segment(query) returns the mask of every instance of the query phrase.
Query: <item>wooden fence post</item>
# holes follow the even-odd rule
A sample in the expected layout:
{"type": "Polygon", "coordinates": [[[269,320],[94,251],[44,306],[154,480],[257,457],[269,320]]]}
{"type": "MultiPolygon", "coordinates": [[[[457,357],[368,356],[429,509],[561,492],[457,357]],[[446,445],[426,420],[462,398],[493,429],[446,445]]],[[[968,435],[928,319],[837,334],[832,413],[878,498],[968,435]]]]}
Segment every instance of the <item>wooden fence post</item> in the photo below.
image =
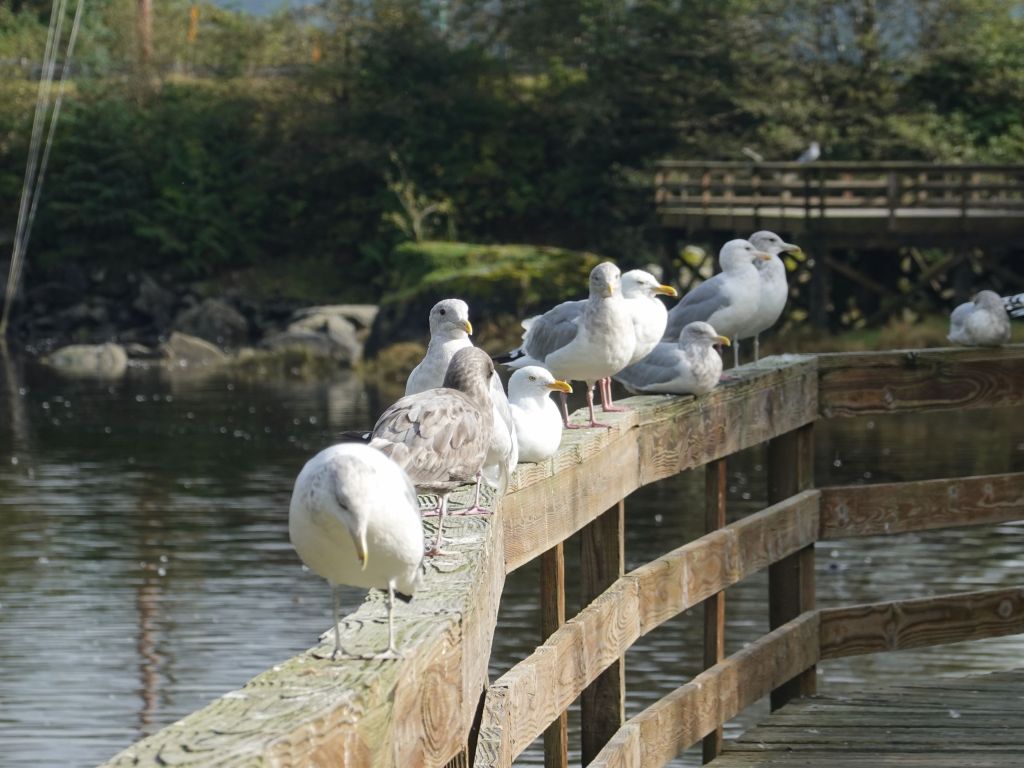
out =
{"type": "MultiPolygon", "coordinates": [[[[585,607],[624,574],[624,501],[615,505],[582,529],[581,536],[582,603],[585,607]]],[[[589,764],[616,732],[625,720],[625,704],[624,658],[620,658],[593,681],[581,694],[581,753],[583,766],[589,764]]]]}
{"type": "MultiPolygon", "coordinates": [[[[768,441],[767,460],[767,482],[768,504],[776,503],[813,486],[813,422],[768,441]]],[[[769,619],[772,630],[815,607],[814,548],[812,544],[790,555],[769,567],[769,619]]],[[[814,694],[816,688],[816,669],[812,667],[771,692],[771,707],[774,711],[795,697],[814,694]]]]}
{"type": "MultiPolygon", "coordinates": [[[[727,484],[726,459],[722,458],[708,463],[705,470],[705,532],[708,533],[726,526],[726,488],[727,484]]],[[[704,669],[710,668],[725,658],[725,591],[723,590],[704,601],[704,669]]],[[[721,751],[723,739],[723,727],[719,726],[703,739],[703,762],[708,763],[715,759],[721,751]]]]}
{"type": "MultiPolygon", "coordinates": [[[[541,572],[540,586],[541,592],[541,636],[543,642],[565,623],[565,587],[564,544],[560,542],[540,556],[541,572]]],[[[567,712],[563,711],[559,716],[544,732],[544,768],[568,768],[568,723],[567,712]]]]}

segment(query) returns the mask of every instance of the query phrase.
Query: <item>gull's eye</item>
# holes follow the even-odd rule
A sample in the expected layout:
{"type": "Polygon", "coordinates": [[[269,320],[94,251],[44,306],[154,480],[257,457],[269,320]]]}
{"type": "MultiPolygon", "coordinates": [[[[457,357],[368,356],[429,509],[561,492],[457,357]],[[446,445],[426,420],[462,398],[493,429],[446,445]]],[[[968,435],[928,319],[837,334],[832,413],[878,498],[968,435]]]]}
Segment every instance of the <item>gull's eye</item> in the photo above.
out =
{"type": "Polygon", "coordinates": [[[443,308],[439,310],[439,314],[442,315],[442,316],[446,314],[446,310],[443,308]]]}
{"type": "Polygon", "coordinates": [[[531,375],[529,378],[530,381],[535,381],[537,380],[536,376],[531,375]]]}

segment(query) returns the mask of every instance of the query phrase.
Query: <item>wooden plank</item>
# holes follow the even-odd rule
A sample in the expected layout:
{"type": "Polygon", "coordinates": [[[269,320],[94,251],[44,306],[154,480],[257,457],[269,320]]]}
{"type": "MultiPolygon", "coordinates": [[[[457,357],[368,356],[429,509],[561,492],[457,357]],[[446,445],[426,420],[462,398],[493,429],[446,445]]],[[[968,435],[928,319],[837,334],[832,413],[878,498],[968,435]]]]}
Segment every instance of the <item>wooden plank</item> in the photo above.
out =
{"type": "MultiPolygon", "coordinates": [[[[325,765],[404,767],[409,766],[443,766],[465,752],[488,675],[488,662],[504,575],[502,528],[487,515],[447,519],[446,532],[455,540],[450,549],[459,553],[455,558],[427,558],[424,583],[410,603],[396,608],[397,645],[405,657],[396,661],[331,661],[303,653],[264,672],[242,687],[127,749],[107,762],[107,766],[168,765],[178,766],[325,765]]],[[[342,623],[342,647],[363,654],[379,650],[387,644],[385,603],[377,591],[342,623]]],[[[468,503],[472,489],[464,487],[453,496],[452,508],[468,503]]],[[[329,655],[334,631],[316,650],[329,655]]],[[[327,615],[330,590],[324,585],[322,608],[327,615]]],[[[428,536],[437,518],[424,520],[428,536]]]]}
{"type": "Polygon", "coordinates": [[[637,639],[679,613],[696,606],[714,594],[814,541],[818,530],[818,490],[809,490],[707,535],[625,575],[531,654],[490,686],[486,696],[476,767],[508,766],[604,670],[616,662],[637,639]]]}
{"type": "Polygon", "coordinates": [[[820,380],[819,392],[821,415],[827,418],[883,413],[936,411],[963,408],[1017,406],[1024,404],[1024,345],[1009,345],[1001,348],[928,349],[870,353],[823,354],[818,356],[820,380]]]}
{"type": "Polygon", "coordinates": [[[822,488],[820,540],[865,536],[883,535],[975,525],[994,524],[1024,520],[1024,473],[1008,473],[995,475],[908,482],[822,488]]]}
{"type": "MultiPolygon", "coordinates": [[[[801,614],[814,608],[815,598],[814,567],[814,547],[813,543],[769,566],[769,622],[772,629],[783,625],[801,614]]],[[[808,489],[813,483],[813,423],[769,441],[767,453],[767,493],[769,502],[778,502],[808,489]]],[[[772,692],[771,705],[774,710],[796,697],[813,694],[816,687],[816,669],[803,670],[797,678],[787,682],[772,692]]]]}
{"type": "Polygon", "coordinates": [[[919,599],[885,602],[821,610],[821,659],[828,659],[876,652],[898,650],[1024,633],[1024,588],[1015,587],[954,594],[919,599]]]}
{"type": "MultiPolygon", "coordinates": [[[[704,622],[703,655],[704,669],[710,668],[722,661],[725,656],[725,590],[713,595],[704,601],[704,622]]],[[[705,534],[723,528],[726,524],[726,497],[727,475],[726,459],[719,459],[707,465],[705,472],[705,534]]],[[[704,738],[702,748],[702,758],[704,763],[710,763],[721,752],[724,730],[721,725],[704,738]]]]}
{"type": "Polygon", "coordinates": [[[762,442],[814,420],[817,415],[817,375],[813,357],[765,357],[756,368],[747,365],[730,374],[736,376],[701,398],[654,396],[631,397],[621,402],[634,410],[629,412],[602,414],[603,419],[613,424],[613,430],[578,430],[566,434],[558,454],[547,462],[520,466],[502,503],[502,523],[505,529],[506,567],[509,572],[529,561],[582,528],[614,503],[641,486],[673,475],[762,442]]]}
{"type": "Polygon", "coordinates": [[[641,765],[645,768],[657,768],[666,764],[683,751],[699,741],[708,733],[781,684],[818,661],[818,614],[810,612],[774,630],[669,694],[628,721],[625,728],[639,728],[639,734],[628,739],[614,738],[591,764],[595,768],[609,768],[628,765],[641,765]]]}
{"type": "MultiPolygon", "coordinates": [[[[540,582],[541,604],[541,643],[545,641],[565,623],[565,584],[564,545],[560,543],[541,556],[541,577],[540,582]]],[[[563,711],[544,732],[544,760],[545,768],[566,768],[568,764],[568,719],[567,712],[563,711]]]]}
{"type": "MultiPolygon", "coordinates": [[[[621,501],[584,528],[581,535],[581,548],[582,602],[586,607],[620,579],[624,572],[624,503],[621,501]]],[[[625,718],[625,681],[624,658],[620,655],[583,690],[580,698],[581,712],[581,748],[582,764],[587,765],[622,724],[625,718]]]]}

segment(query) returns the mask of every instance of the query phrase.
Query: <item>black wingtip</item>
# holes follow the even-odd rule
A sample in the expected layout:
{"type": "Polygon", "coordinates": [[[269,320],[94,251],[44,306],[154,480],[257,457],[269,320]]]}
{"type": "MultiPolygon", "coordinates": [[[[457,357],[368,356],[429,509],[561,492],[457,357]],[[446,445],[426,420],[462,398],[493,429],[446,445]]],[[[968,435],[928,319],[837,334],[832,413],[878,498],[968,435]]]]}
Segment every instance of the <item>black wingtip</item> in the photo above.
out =
{"type": "Polygon", "coordinates": [[[408,595],[398,591],[396,591],[395,596],[400,600],[405,603],[409,603],[412,599],[412,595],[408,595]]]}
{"type": "Polygon", "coordinates": [[[369,443],[372,435],[372,431],[362,430],[350,430],[341,432],[338,438],[339,442],[348,442],[369,443]]]}
{"type": "Polygon", "coordinates": [[[495,364],[508,364],[522,358],[525,354],[522,350],[516,349],[500,355],[493,356],[492,359],[495,364]]]}

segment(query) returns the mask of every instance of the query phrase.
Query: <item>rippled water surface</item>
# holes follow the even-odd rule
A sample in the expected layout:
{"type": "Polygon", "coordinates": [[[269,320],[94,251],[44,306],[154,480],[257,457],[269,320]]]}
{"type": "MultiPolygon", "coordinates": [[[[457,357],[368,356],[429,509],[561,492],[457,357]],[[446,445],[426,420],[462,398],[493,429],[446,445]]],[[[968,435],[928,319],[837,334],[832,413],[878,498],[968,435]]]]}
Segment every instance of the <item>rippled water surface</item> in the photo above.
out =
{"type": "MultiPolygon", "coordinates": [[[[365,427],[382,406],[377,395],[354,377],[316,384],[249,382],[226,377],[174,381],[136,370],[119,383],[65,380],[34,366],[7,362],[0,371],[0,766],[94,766],[131,743],[239,686],[264,669],[309,647],[330,622],[327,586],[302,569],[287,540],[287,506],[293,480],[305,460],[341,430],[365,427]]],[[[816,473],[819,484],[888,481],[1024,470],[1024,422],[1017,410],[821,423],[816,434],[816,473]]],[[[818,547],[818,600],[830,605],[1017,584],[1024,556],[1024,527],[993,527],[823,544],[818,547]]],[[[819,670],[822,691],[858,686],[866,679],[952,674],[1020,666],[1024,638],[1006,638],[916,652],[859,657],[825,664],[819,670]]],[[[632,568],[700,534],[704,475],[692,472],[641,490],[627,500],[627,567],[632,568]]],[[[627,655],[628,711],[632,715],[701,669],[701,612],[693,611],[652,632],[627,655]]],[[[526,565],[508,578],[492,658],[492,672],[498,675],[532,650],[538,633],[538,569],[526,565]]],[[[761,573],[728,591],[727,651],[734,651],[766,630],[766,576],[761,573]]],[[[755,448],[729,461],[730,518],[764,507],[763,451],[755,448]]],[[[539,765],[542,757],[536,745],[520,762],[539,765]]],[[[579,598],[571,585],[568,606],[575,611],[579,598]]],[[[570,566],[577,556],[572,539],[566,548],[570,566]]],[[[730,733],[764,710],[755,707],[730,733]]],[[[677,764],[699,762],[691,753],[677,764]]]]}

